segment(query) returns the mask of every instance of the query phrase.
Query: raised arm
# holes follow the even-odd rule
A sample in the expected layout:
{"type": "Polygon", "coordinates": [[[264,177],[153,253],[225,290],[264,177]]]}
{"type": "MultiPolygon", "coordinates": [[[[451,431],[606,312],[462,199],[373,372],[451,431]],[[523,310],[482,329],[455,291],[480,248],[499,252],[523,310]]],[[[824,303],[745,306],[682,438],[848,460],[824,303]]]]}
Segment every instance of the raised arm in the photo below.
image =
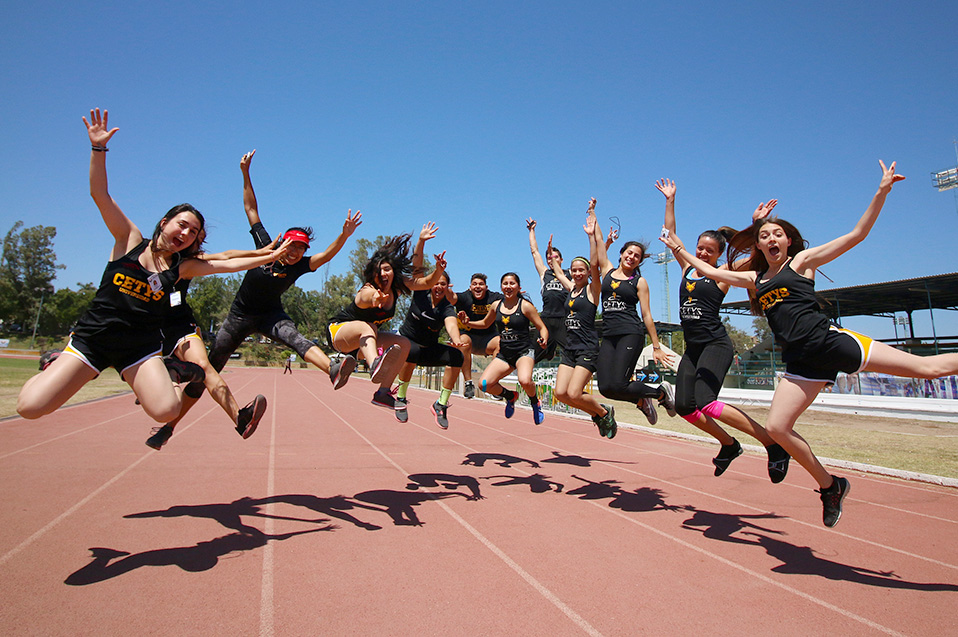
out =
{"type": "Polygon", "coordinates": [[[424,260],[424,250],[425,242],[435,237],[438,229],[435,223],[430,221],[424,224],[414,249],[412,264],[414,273],[422,271],[424,260]]]}
{"type": "MultiPolygon", "coordinates": [[[[667,230],[670,235],[676,236],[676,239],[683,248],[685,247],[678,238],[676,232],[675,210],[674,205],[675,201],[676,189],[674,181],[667,179],[662,179],[655,182],[655,186],[666,198],[663,228],[667,230]]],[[[688,268],[688,262],[676,255],[676,258],[683,272],[688,268]]]]}
{"type": "MultiPolygon", "coordinates": [[[[535,266],[541,281],[547,268],[546,264],[543,261],[538,248],[535,230],[537,223],[535,219],[529,218],[527,220],[527,228],[529,231],[529,243],[535,266]]],[[[547,259],[548,257],[548,250],[547,252],[547,259]]]]}
{"type": "Polygon", "coordinates": [[[683,260],[693,267],[701,274],[715,281],[726,283],[733,286],[754,289],[756,273],[750,270],[740,271],[716,268],[703,261],[683,248],[680,240],[671,233],[667,236],[660,236],[660,240],[670,249],[677,260],[683,260]]]}
{"type": "Polygon", "coordinates": [[[596,243],[597,251],[596,261],[600,276],[604,276],[616,267],[608,258],[607,249],[608,245],[605,241],[595,213],[596,199],[592,197],[587,213],[587,225],[591,225],[593,230],[594,239],[596,243]]]}
{"type": "MultiPolygon", "coordinates": [[[[572,290],[574,287],[574,283],[566,275],[559,265],[558,261],[554,259],[548,259],[549,265],[554,274],[566,290],[572,290]]],[[[552,241],[553,237],[551,234],[548,242],[546,254],[550,256],[552,249],[552,241]]]]}
{"type": "Polygon", "coordinates": [[[416,276],[406,281],[407,287],[411,290],[423,290],[432,288],[439,280],[447,265],[445,257],[445,250],[441,253],[434,255],[435,263],[435,267],[433,271],[428,277],[416,276]]]}
{"type": "Polygon", "coordinates": [[[879,160],[882,172],[879,187],[868,207],[851,232],[822,245],[804,250],[796,256],[792,268],[799,272],[803,270],[812,270],[837,258],[858,244],[866,238],[874,224],[884,204],[886,198],[895,183],[906,178],[895,173],[896,162],[892,162],[887,169],[883,162],[879,160]]]}
{"type": "Polygon", "coordinates": [[[106,166],[107,144],[119,128],[108,128],[108,110],[101,113],[98,108],[90,111],[90,121],[82,116],[91,144],[91,153],[89,179],[91,196],[98,208],[105,224],[115,240],[112,256],[114,260],[125,254],[142,240],[142,235],[137,227],[122,211],[109,193],[106,166]]]}
{"type": "Polygon", "coordinates": [[[347,217],[343,225],[341,233],[334,240],[324,251],[310,256],[309,261],[310,271],[314,271],[331,260],[342,248],[347,240],[361,223],[361,211],[357,210],[354,216],[350,210],[347,211],[347,217]]]}
{"type": "Polygon", "coordinates": [[[244,207],[249,223],[251,227],[260,222],[260,218],[258,212],[258,207],[249,172],[251,162],[256,151],[255,149],[247,153],[241,159],[240,166],[244,181],[243,194],[244,207]]]}
{"type": "Polygon", "coordinates": [[[585,224],[584,229],[589,239],[590,249],[590,254],[589,259],[591,268],[589,288],[590,300],[595,304],[600,303],[601,295],[601,275],[598,265],[598,255],[597,242],[594,230],[595,219],[595,215],[592,215],[585,224]]]}
{"type": "MultiPolygon", "coordinates": [[[[181,278],[188,279],[214,274],[232,273],[247,270],[271,263],[285,256],[291,241],[287,239],[275,249],[266,248],[259,250],[246,252],[247,256],[237,256],[222,258],[213,258],[221,255],[206,255],[202,258],[195,258],[184,261],[180,267],[181,278]]],[[[245,251],[229,251],[228,252],[242,253],[245,251]]]]}

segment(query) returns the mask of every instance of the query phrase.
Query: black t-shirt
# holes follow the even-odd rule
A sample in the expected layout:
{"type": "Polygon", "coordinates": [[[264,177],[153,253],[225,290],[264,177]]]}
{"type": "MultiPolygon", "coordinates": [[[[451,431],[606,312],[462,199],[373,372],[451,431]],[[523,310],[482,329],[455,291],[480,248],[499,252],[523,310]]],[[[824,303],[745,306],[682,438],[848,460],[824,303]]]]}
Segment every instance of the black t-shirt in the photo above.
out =
{"type": "Polygon", "coordinates": [[[725,294],[716,282],[706,277],[692,278],[694,268],[690,267],[685,271],[680,287],[680,320],[687,343],[707,343],[726,336],[726,330],[719,317],[719,313],[725,294]]]}
{"type": "Polygon", "coordinates": [[[420,345],[428,345],[437,343],[446,318],[450,317],[455,318],[456,310],[444,296],[434,308],[429,290],[413,291],[410,307],[399,332],[403,336],[420,345]]]}
{"type": "MultiPolygon", "coordinates": [[[[247,272],[232,304],[231,311],[238,314],[262,314],[282,309],[281,295],[293,285],[300,276],[311,271],[309,256],[305,255],[294,265],[283,265],[278,261],[246,271],[247,272]]],[[[257,223],[250,230],[258,250],[273,242],[261,223],[257,223]]]]}
{"type": "Polygon", "coordinates": [[[159,340],[161,326],[170,314],[171,309],[169,296],[175,282],[179,277],[179,255],[174,255],[175,264],[169,269],[157,274],[154,286],[149,282],[153,273],[145,269],[137,259],[150,242],[145,239],[122,257],[108,263],[101,278],[100,285],[90,306],[78,321],[73,331],[77,336],[91,337],[107,333],[139,333],[148,338],[154,330],[159,340]]]}
{"type": "MultiPolygon", "coordinates": [[[[475,299],[471,290],[466,290],[457,294],[457,301],[455,306],[457,311],[464,311],[467,313],[469,320],[479,321],[485,318],[493,302],[503,298],[502,294],[488,290],[484,298],[480,301],[475,299]]],[[[481,329],[473,328],[462,328],[478,334],[494,334],[496,329],[494,324],[488,328],[481,329]]]]}
{"type": "MultiPolygon", "coordinates": [[[[561,318],[565,316],[565,309],[564,305],[567,297],[568,292],[559,280],[551,268],[544,271],[542,278],[541,296],[542,298],[542,311],[539,316],[551,318],[561,318]]],[[[564,271],[566,276],[570,276],[569,271],[564,271]]]]}
{"type": "Polygon", "coordinates": [[[760,273],[756,280],[756,294],[776,340],[783,347],[783,361],[788,362],[801,359],[806,353],[812,354],[821,348],[829,329],[829,320],[821,310],[814,291],[814,281],[799,274],[792,269],[789,262],[777,275],[764,282],[765,272],[760,273]]]}

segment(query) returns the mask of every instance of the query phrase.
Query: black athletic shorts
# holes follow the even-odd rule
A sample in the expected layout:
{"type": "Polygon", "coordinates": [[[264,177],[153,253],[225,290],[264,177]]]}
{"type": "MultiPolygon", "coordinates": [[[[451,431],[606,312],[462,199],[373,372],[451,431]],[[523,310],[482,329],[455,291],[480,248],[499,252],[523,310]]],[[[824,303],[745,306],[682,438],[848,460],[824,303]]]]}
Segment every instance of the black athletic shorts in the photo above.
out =
{"type": "Polygon", "coordinates": [[[437,343],[426,346],[422,346],[413,341],[410,341],[410,350],[406,360],[410,363],[414,363],[420,366],[427,367],[435,366],[456,367],[461,367],[465,361],[462,352],[456,348],[447,344],[437,343]]]}
{"type": "Polygon", "coordinates": [[[472,354],[481,356],[486,355],[486,350],[490,341],[498,336],[498,332],[478,333],[471,331],[463,331],[462,334],[469,336],[472,342],[472,354]]]}
{"type": "Polygon", "coordinates": [[[573,368],[580,367],[584,368],[594,374],[597,368],[598,350],[574,350],[562,349],[560,364],[573,368]]]}
{"type": "Polygon", "coordinates": [[[834,384],[839,371],[850,374],[860,372],[867,364],[871,346],[873,342],[871,338],[846,329],[831,326],[822,347],[812,355],[807,355],[798,360],[786,362],[786,376],[797,379],[834,384]]]}
{"type": "Polygon", "coordinates": [[[515,369],[518,359],[525,356],[534,359],[535,357],[535,349],[531,346],[527,349],[517,351],[513,350],[500,350],[496,356],[496,358],[506,362],[515,369]]]}
{"type": "Polygon", "coordinates": [[[162,355],[162,342],[159,334],[144,336],[140,334],[130,334],[123,336],[113,333],[97,337],[80,337],[72,335],[63,353],[78,358],[98,373],[110,367],[115,369],[122,375],[128,369],[152,357],[162,355]]]}

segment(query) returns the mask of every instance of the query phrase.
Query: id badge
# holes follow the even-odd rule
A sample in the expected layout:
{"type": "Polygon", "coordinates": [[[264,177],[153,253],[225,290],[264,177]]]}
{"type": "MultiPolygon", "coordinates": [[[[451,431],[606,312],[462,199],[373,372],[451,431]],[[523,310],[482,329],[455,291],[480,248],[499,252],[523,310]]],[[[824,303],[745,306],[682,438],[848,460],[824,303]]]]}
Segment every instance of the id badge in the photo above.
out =
{"type": "Polygon", "coordinates": [[[162,284],[158,273],[153,273],[147,277],[148,283],[151,289],[154,293],[159,292],[162,288],[162,284]]]}
{"type": "Polygon", "coordinates": [[[170,295],[170,303],[171,307],[175,307],[180,305],[182,301],[181,298],[181,292],[177,290],[178,291],[173,291],[170,295]]]}

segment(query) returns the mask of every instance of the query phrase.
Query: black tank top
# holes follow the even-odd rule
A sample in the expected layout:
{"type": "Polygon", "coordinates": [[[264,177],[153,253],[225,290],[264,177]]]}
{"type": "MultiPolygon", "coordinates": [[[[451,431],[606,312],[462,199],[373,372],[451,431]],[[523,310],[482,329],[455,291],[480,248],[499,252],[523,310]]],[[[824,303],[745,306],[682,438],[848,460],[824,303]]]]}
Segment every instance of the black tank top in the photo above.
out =
{"type": "Polygon", "coordinates": [[[598,307],[588,299],[587,288],[583,288],[577,296],[574,290],[567,293],[567,299],[565,306],[567,313],[565,320],[567,343],[567,350],[597,350],[599,345],[598,334],[595,325],[595,318],[598,307]]]}
{"type": "Polygon", "coordinates": [[[361,308],[355,304],[355,297],[349,305],[339,311],[330,321],[332,323],[342,323],[352,321],[363,321],[377,326],[387,322],[395,315],[395,302],[388,308],[377,308],[379,307],[361,308]]]}
{"type": "MultiPolygon", "coordinates": [[[[551,268],[547,268],[544,273],[542,279],[541,295],[542,299],[542,317],[559,318],[565,316],[564,304],[567,297],[567,291],[555,274],[551,268]]],[[[570,274],[566,272],[567,278],[570,274]]]]}
{"type": "Polygon", "coordinates": [[[812,354],[822,346],[829,329],[829,320],[821,310],[814,291],[814,281],[799,274],[792,269],[789,261],[779,273],[767,281],[763,281],[766,272],[759,273],[756,280],[756,294],[776,340],[783,348],[783,360],[787,362],[800,359],[806,354],[812,354]]]}
{"type": "Polygon", "coordinates": [[[607,336],[641,333],[644,329],[644,325],[637,312],[637,306],[639,301],[637,287],[640,276],[638,270],[627,280],[616,279],[612,277],[612,269],[602,280],[602,308],[603,334],[607,336]]]}
{"type": "Polygon", "coordinates": [[[530,321],[522,312],[522,306],[524,299],[520,296],[514,312],[510,314],[502,313],[503,300],[497,305],[495,324],[498,330],[500,339],[500,349],[512,352],[522,352],[532,347],[532,336],[530,330],[530,321]]]}
{"type": "Polygon", "coordinates": [[[680,320],[687,343],[707,343],[726,336],[727,332],[719,317],[719,310],[726,295],[716,282],[706,277],[692,278],[694,267],[689,267],[684,273],[680,288],[680,320]]]}

